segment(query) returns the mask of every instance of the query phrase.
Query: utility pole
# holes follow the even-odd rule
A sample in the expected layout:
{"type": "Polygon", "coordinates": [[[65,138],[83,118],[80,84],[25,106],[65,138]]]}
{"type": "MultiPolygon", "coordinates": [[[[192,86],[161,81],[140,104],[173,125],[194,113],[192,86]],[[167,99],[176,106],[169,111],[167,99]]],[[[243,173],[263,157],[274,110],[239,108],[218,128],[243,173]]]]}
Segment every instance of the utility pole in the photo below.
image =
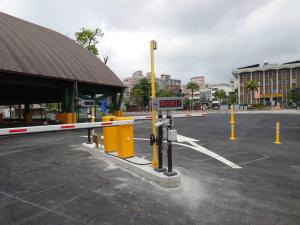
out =
{"type": "Polygon", "coordinates": [[[156,128],[155,123],[156,125],[156,112],[155,101],[156,97],[155,88],[155,83],[154,64],[154,50],[158,49],[157,48],[157,44],[155,40],[151,40],[150,43],[150,52],[151,70],[151,82],[152,98],[151,96],[152,104],[152,136],[154,141],[153,144],[153,153],[152,166],[153,168],[157,168],[158,167],[157,150],[156,140],[157,140],[156,128]]]}

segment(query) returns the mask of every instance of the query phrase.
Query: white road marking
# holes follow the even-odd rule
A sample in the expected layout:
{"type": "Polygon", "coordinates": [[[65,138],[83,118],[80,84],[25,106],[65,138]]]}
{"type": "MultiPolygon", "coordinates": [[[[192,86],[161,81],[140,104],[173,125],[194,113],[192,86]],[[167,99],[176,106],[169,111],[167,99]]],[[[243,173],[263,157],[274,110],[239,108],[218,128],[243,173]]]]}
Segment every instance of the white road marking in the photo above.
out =
{"type": "MultiPolygon", "coordinates": [[[[228,156],[240,154],[247,153],[245,152],[232,152],[234,153],[229,153],[224,155],[224,156],[228,156]]],[[[204,161],[208,161],[213,159],[211,158],[205,158],[197,161],[202,161],[200,162],[204,161]]]]}
{"type": "Polygon", "coordinates": [[[190,145],[181,143],[173,143],[175,144],[188,147],[189,148],[193,149],[209,156],[231,167],[234,169],[239,169],[243,168],[238,165],[217,154],[195,143],[191,142],[190,143],[188,143],[192,145],[190,145]]]}
{"type": "MultiPolygon", "coordinates": [[[[202,146],[195,143],[191,141],[190,140],[189,144],[185,144],[176,142],[173,142],[173,144],[187,147],[207,155],[229,166],[234,169],[239,169],[243,168],[238,165],[217,154],[207,149],[202,146]]],[[[142,140],[149,141],[149,139],[143,138],[133,138],[137,140],[142,140]]],[[[184,137],[183,135],[182,137],[184,137]]]]}
{"type": "Polygon", "coordinates": [[[254,162],[262,160],[269,158],[269,156],[267,155],[263,155],[263,157],[252,160],[247,161],[245,162],[239,163],[240,165],[244,165],[254,162]]]}
{"type": "Polygon", "coordinates": [[[197,142],[200,141],[192,138],[186,137],[178,134],[177,137],[177,142],[197,142]]]}

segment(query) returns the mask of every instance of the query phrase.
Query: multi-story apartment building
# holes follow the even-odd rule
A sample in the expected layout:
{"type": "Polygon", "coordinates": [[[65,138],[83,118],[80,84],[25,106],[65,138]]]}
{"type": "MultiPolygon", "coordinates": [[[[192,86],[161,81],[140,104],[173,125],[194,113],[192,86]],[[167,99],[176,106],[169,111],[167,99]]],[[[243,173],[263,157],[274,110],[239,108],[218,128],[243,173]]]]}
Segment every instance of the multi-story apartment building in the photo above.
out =
{"type": "MultiPolygon", "coordinates": [[[[158,85],[158,89],[163,90],[168,90],[174,95],[180,95],[181,93],[181,80],[176,79],[172,79],[171,76],[172,75],[162,74],[161,73],[160,79],[158,76],[156,79],[156,84],[158,85]]],[[[147,73],[147,77],[150,78],[151,78],[151,73],[147,73]]]]}
{"type": "Polygon", "coordinates": [[[143,73],[140,69],[139,71],[134,72],[131,77],[125,78],[124,77],[123,82],[128,88],[125,90],[124,97],[127,101],[128,100],[130,99],[130,94],[133,87],[140,79],[144,78],[143,73]]]}
{"type": "Polygon", "coordinates": [[[177,96],[181,95],[182,90],[181,89],[181,80],[176,79],[172,79],[170,75],[162,74],[161,75],[161,82],[165,84],[167,90],[168,90],[174,95],[179,95],[177,96]]]}
{"type": "Polygon", "coordinates": [[[233,76],[238,80],[238,103],[241,104],[263,103],[269,106],[274,100],[275,104],[279,103],[286,104],[288,103],[288,94],[289,90],[293,89],[300,88],[300,60],[281,64],[270,64],[266,62],[262,65],[258,64],[253,65],[239,68],[232,71],[233,76]],[[258,87],[258,91],[253,94],[246,89],[246,84],[251,80],[257,81],[258,87]]]}
{"type": "Polygon", "coordinates": [[[205,89],[205,77],[203,76],[195,76],[197,77],[193,77],[192,76],[191,81],[197,83],[199,85],[199,89],[205,89]]]}
{"type": "MultiPolygon", "coordinates": [[[[181,95],[181,80],[173,79],[172,80],[171,75],[161,74],[161,76],[155,78],[156,83],[159,90],[168,90],[174,95],[181,95]]],[[[151,79],[151,73],[149,72],[144,76],[142,71],[135,71],[132,76],[124,79],[123,82],[128,88],[126,89],[125,94],[124,96],[126,100],[130,100],[130,93],[133,87],[140,79],[145,78],[151,79]]]]}

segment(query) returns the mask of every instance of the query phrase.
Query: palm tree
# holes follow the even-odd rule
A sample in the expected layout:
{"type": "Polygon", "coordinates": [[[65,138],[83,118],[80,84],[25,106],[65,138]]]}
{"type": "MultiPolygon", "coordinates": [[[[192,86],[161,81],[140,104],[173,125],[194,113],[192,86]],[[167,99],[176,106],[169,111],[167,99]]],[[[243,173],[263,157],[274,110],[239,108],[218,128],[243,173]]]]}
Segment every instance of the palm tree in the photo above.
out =
{"type": "Polygon", "coordinates": [[[192,82],[190,82],[187,84],[186,89],[187,89],[191,90],[192,94],[192,102],[191,100],[192,103],[192,107],[193,105],[193,100],[194,90],[198,90],[199,89],[199,85],[197,83],[190,81],[192,82]]]}
{"type": "Polygon", "coordinates": [[[218,99],[218,101],[219,99],[222,104],[223,102],[223,100],[226,99],[226,92],[222,89],[217,89],[213,95],[214,95],[214,97],[218,99]]]}
{"type": "Polygon", "coordinates": [[[257,82],[253,80],[249,80],[247,83],[246,88],[248,91],[249,92],[251,93],[251,103],[252,105],[253,94],[254,96],[254,91],[258,91],[258,88],[259,86],[257,82]]]}

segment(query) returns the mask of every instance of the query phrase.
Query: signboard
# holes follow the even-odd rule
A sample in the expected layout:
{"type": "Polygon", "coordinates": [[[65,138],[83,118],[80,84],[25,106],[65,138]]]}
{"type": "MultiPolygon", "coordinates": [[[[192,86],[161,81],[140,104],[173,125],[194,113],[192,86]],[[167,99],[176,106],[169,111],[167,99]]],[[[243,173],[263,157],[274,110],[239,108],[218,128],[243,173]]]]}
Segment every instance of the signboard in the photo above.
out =
{"type": "Polygon", "coordinates": [[[95,105],[95,101],[93,100],[82,100],[81,103],[81,107],[94,107],[95,105]]]}
{"type": "Polygon", "coordinates": [[[284,95],[281,93],[276,93],[272,94],[260,94],[260,98],[266,98],[277,97],[281,97],[284,95]]]}
{"type": "Polygon", "coordinates": [[[101,112],[106,112],[107,110],[107,103],[106,99],[102,99],[104,100],[101,100],[101,112]]]}
{"type": "Polygon", "coordinates": [[[75,98],[75,103],[77,107],[86,107],[84,108],[89,107],[94,107],[95,105],[95,101],[93,100],[85,100],[78,97],[75,98]]]}
{"type": "Polygon", "coordinates": [[[156,106],[158,111],[162,111],[173,110],[183,109],[183,101],[184,99],[180,97],[160,97],[156,99],[156,106]]]}

